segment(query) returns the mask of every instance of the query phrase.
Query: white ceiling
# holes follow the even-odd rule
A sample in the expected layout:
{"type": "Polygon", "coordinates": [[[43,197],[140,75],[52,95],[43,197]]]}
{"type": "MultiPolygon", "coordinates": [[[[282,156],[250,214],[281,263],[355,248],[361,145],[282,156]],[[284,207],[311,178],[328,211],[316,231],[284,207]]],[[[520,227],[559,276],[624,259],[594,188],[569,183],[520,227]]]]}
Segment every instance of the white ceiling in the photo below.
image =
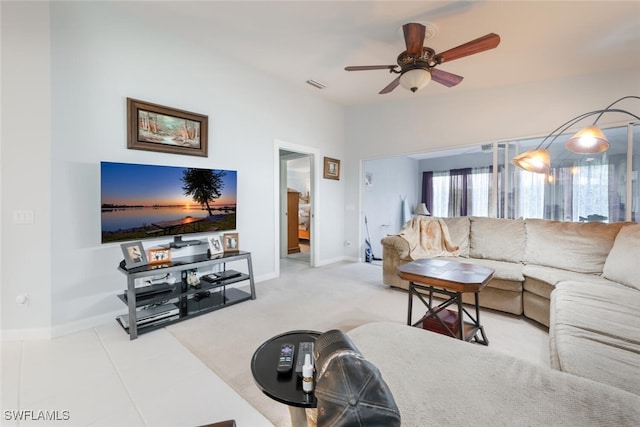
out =
{"type": "Polygon", "coordinates": [[[117,2],[110,4],[135,20],[148,21],[206,49],[220,54],[339,104],[351,105],[414,97],[423,97],[453,91],[463,91],[631,68],[640,68],[640,1],[323,1],[174,1],[164,2],[117,2]],[[374,65],[395,64],[397,55],[405,49],[401,26],[408,22],[432,22],[440,31],[425,45],[441,52],[492,32],[501,36],[501,44],[495,49],[444,64],[438,68],[466,77],[461,84],[451,89],[433,82],[415,95],[400,87],[390,94],[377,95],[395,76],[384,70],[351,72],[343,71],[346,65],[374,65]],[[320,90],[305,84],[308,79],[320,81],[328,87],[320,90]]]}

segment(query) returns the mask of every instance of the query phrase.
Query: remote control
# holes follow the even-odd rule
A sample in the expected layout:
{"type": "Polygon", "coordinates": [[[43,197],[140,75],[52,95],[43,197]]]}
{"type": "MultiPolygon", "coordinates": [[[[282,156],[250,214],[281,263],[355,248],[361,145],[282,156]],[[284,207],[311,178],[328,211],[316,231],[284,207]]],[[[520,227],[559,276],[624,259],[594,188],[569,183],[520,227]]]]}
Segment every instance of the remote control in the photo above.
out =
{"type": "Polygon", "coordinates": [[[303,367],[305,360],[305,354],[309,354],[312,361],[313,361],[313,342],[302,342],[299,344],[298,351],[296,361],[296,365],[295,372],[302,376],[303,367]]]}
{"type": "Polygon", "coordinates": [[[285,373],[290,372],[293,366],[293,359],[295,351],[295,348],[293,344],[282,344],[280,351],[277,366],[277,373],[285,373]]]}

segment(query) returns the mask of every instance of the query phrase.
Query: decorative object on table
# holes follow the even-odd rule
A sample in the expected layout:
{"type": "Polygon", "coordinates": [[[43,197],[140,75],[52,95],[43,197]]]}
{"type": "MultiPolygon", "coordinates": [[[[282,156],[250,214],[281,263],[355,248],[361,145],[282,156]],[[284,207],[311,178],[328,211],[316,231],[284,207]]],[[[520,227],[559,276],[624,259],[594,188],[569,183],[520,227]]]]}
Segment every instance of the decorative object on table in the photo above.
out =
{"type": "Polygon", "coordinates": [[[211,236],[208,236],[207,238],[209,249],[210,256],[213,257],[217,255],[221,254],[224,252],[223,247],[223,245],[219,235],[215,235],[211,236]]]}
{"type": "Polygon", "coordinates": [[[127,98],[127,121],[128,129],[127,148],[134,149],[206,157],[208,156],[208,116],[133,99],[127,98]]]}
{"type": "Polygon", "coordinates": [[[419,203],[414,212],[415,215],[430,216],[430,213],[427,208],[425,203],[419,203]]]}
{"type": "Polygon", "coordinates": [[[239,252],[239,237],[238,233],[225,233],[223,236],[223,252],[239,252]]]}
{"type": "Polygon", "coordinates": [[[593,116],[597,114],[597,118],[592,125],[585,128],[575,134],[565,142],[565,148],[569,151],[579,154],[596,154],[608,150],[609,144],[605,135],[596,125],[599,119],[606,113],[619,113],[630,116],[640,121],[640,116],[639,116],[628,111],[612,107],[619,102],[626,99],[635,99],[640,100],[640,96],[626,96],[617,100],[610,104],[605,108],[584,113],[571,119],[560,126],[543,139],[536,149],[526,151],[516,156],[512,159],[511,163],[524,170],[536,173],[548,174],[551,170],[549,148],[557,138],[570,128],[585,118],[593,116]],[[542,148],[546,141],[550,139],[549,143],[543,148],[542,148]]]}
{"type": "Polygon", "coordinates": [[[171,262],[171,252],[170,248],[155,248],[153,249],[149,249],[148,254],[148,260],[149,264],[165,264],[171,262]]]}
{"type": "Polygon", "coordinates": [[[327,157],[324,157],[324,173],[323,177],[326,179],[330,179],[339,180],[340,178],[340,160],[327,157]]]}
{"type": "Polygon", "coordinates": [[[147,258],[142,242],[138,241],[136,242],[125,243],[121,244],[121,248],[124,256],[125,264],[127,268],[133,268],[149,264],[147,258]]]}
{"type": "Polygon", "coordinates": [[[197,274],[197,269],[191,269],[183,271],[183,276],[185,281],[189,287],[195,288],[199,288],[200,286],[200,280],[197,274]]]}

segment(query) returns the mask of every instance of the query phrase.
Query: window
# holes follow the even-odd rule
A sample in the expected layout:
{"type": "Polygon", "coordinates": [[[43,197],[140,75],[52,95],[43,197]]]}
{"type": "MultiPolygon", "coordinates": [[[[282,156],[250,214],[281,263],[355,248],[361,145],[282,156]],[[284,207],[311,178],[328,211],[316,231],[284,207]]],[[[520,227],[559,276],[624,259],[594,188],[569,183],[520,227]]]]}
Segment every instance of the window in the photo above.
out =
{"type": "Polygon", "coordinates": [[[540,143],[540,139],[521,140],[479,146],[453,152],[436,153],[421,161],[419,168],[430,177],[423,180],[422,199],[434,216],[449,217],[466,215],[511,218],[539,218],[569,221],[610,222],[627,220],[640,221],[640,184],[639,180],[640,158],[640,147],[639,124],[603,130],[611,146],[606,152],[594,155],[583,155],[571,153],[564,148],[564,143],[570,134],[560,136],[548,148],[551,154],[551,172],[547,175],[528,172],[515,167],[509,162],[517,153],[536,148],[540,143]],[[494,168],[493,161],[494,149],[498,160],[494,168]],[[628,141],[630,133],[633,142],[630,150],[628,141]],[[627,160],[630,155],[632,160],[629,167],[627,160]]]}

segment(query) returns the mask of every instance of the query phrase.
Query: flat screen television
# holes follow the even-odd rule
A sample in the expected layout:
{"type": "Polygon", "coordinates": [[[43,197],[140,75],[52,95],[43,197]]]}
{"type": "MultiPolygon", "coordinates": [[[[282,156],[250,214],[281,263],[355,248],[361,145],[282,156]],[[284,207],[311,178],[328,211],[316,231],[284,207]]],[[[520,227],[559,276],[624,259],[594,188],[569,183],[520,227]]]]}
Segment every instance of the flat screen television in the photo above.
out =
{"type": "Polygon", "coordinates": [[[101,221],[102,243],[132,241],[171,236],[176,236],[176,241],[180,241],[183,234],[227,231],[236,229],[237,171],[107,162],[101,162],[101,221]]]}

